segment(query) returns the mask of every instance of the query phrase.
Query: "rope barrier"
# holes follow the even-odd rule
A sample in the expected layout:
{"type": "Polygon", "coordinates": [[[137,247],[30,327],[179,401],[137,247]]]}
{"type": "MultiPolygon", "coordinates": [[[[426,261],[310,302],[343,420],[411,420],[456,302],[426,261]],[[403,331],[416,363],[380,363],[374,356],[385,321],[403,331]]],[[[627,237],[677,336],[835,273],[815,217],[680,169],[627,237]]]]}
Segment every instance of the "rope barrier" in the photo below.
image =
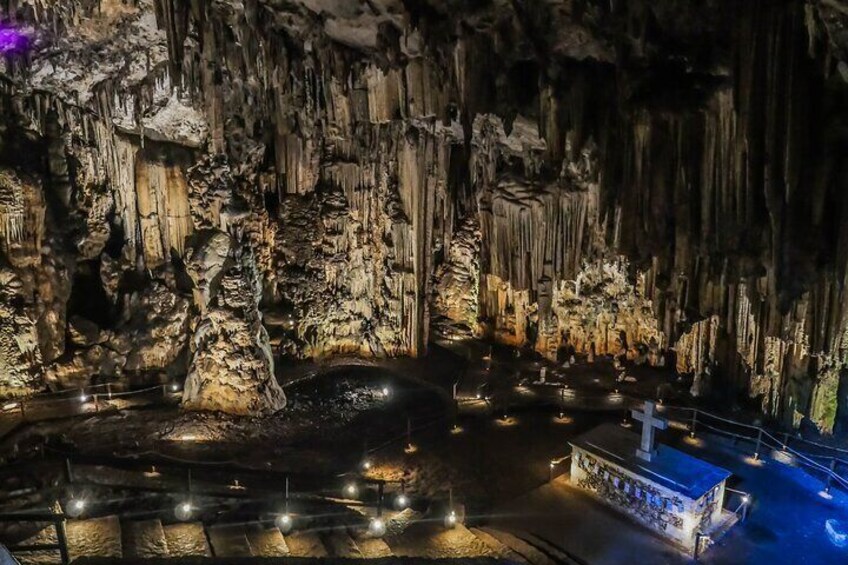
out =
{"type": "MultiPolygon", "coordinates": [[[[806,455],[792,448],[787,446],[768,432],[761,428],[757,428],[762,434],[765,439],[771,440],[773,444],[762,440],[762,444],[769,448],[776,449],[790,453],[798,459],[799,463],[803,464],[823,473],[839,482],[843,486],[848,487],[848,480],[829,468],[822,465],[811,459],[806,455]]],[[[745,436],[721,429],[701,421],[698,421],[698,425],[706,428],[716,433],[743,440],[753,442],[757,441],[756,437],[745,436]]]]}

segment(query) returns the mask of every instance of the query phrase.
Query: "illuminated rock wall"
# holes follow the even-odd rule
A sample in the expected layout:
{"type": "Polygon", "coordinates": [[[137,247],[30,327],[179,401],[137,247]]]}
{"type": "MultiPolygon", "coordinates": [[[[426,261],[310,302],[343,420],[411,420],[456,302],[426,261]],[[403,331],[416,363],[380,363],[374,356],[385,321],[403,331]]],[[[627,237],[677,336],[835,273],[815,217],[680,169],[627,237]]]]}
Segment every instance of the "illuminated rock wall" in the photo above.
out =
{"type": "MultiPolygon", "coordinates": [[[[29,316],[38,329],[38,355],[23,371],[55,386],[94,378],[170,379],[191,361],[190,336],[205,313],[186,260],[188,244],[200,231],[217,230],[250,247],[261,283],[260,304],[273,352],[297,358],[342,354],[377,356],[424,354],[432,329],[450,337],[474,334],[532,348],[553,359],[566,350],[595,355],[622,354],[639,363],[663,364],[676,353],[678,370],[696,374],[694,392],[721,394],[730,403],[750,394],[767,415],[792,424],[808,417],[824,430],[848,425],[845,280],[848,201],[844,175],[846,61],[840,2],[633,2],[491,3],[305,2],[146,0],[4,0],[0,5],[32,38],[29,53],[0,62],[0,159],[44,181],[45,227],[40,237],[72,242],[41,253],[41,267],[11,264],[15,277],[50,288],[48,305],[40,292],[29,316]],[[162,317],[148,336],[183,334],[174,350],[150,352],[126,304],[150,298],[161,301],[162,317]],[[94,322],[110,339],[66,341],[69,318],[94,322]]],[[[11,211],[0,227],[13,236],[22,220],[11,211]]],[[[37,216],[40,203],[30,202],[25,217],[37,216]]]]}

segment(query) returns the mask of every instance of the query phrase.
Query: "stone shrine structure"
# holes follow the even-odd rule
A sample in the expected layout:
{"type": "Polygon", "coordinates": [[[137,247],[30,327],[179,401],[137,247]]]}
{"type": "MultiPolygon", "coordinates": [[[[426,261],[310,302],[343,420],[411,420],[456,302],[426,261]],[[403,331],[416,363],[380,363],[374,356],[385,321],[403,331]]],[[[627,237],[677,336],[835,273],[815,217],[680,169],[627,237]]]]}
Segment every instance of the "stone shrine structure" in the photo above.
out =
{"type": "Polygon", "coordinates": [[[661,537],[687,552],[693,552],[700,536],[711,536],[729,527],[735,519],[735,514],[723,510],[726,479],[732,474],[726,470],[664,445],[653,446],[653,428],[660,426],[665,427],[653,413],[653,403],[647,403],[644,413],[634,413],[634,417],[643,422],[643,437],[613,424],[604,424],[572,440],[571,481],[573,485],[650,529],[661,537]]]}

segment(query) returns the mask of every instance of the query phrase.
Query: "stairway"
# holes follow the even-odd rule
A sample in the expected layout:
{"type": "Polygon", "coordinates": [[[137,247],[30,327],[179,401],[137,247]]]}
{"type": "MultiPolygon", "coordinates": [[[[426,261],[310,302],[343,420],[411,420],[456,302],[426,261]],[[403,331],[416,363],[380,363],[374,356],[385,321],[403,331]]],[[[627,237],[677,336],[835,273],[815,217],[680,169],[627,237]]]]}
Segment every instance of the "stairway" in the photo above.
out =
{"type": "Polygon", "coordinates": [[[203,525],[197,521],[190,523],[177,523],[165,526],[163,528],[168,547],[170,557],[174,558],[193,557],[211,557],[212,555],[203,525]]]}
{"type": "Polygon", "coordinates": [[[324,558],[330,556],[317,532],[306,530],[293,532],[286,537],[286,542],[288,546],[290,556],[295,557],[319,557],[324,558]]]}
{"type": "Polygon", "coordinates": [[[66,525],[69,555],[71,561],[83,556],[114,557],[123,557],[121,526],[119,518],[115,515],[84,520],[69,520],[66,525]]]}
{"type": "Polygon", "coordinates": [[[133,558],[158,558],[170,556],[168,545],[163,526],[160,520],[156,519],[148,520],[122,522],[122,538],[123,556],[133,558]]]}
{"type": "Polygon", "coordinates": [[[347,531],[356,544],[363,558],[368,559],[383,558],[390,557],[394,554],[384,539],[373,537],[367,530],[351,528],[347,531]]]}
{"type": "Polygon", "coordinates": [[[247,539],[251,547],[254,556],[269,557],[279,557],[289,555],[289,549],[283,534],[275,527],[266,527],[259,524],[253,524],[245,527],[247,539]]]}
{"type": "Polygon", "coordinates": [[[489,546],[495,554],[500,557],[516,563],[529,563],[526,559],[496,538],[489,533],[479,528],[469,528],[470,531],[478,538],[489,546]]]}
{"type": "MultiPolygon", "coordinates": [[[[371,559],[396,557],[417,558],[464,558],[485,556],[503,559],[511,563],[526,565],[576,565],[580,563],[548,541],[524,532],[505,531],[490,527],[466,527],[463,523],[447,530],[440,522],[418,515],[405,522],[405,527],[391,528],[384,538],[374,538],[362,524],[293,531],[285,536],[275,527],[255,522],[218,524],[206,526],[199,522],[165,524],[159,519],[122,520],[115,515],[82,520],[69,520],[66,525],[71,560],[81,557],[101,557],[122,558],[130,562],[153,558],[178,560],[189,557],[239,558],[287,556],[305,558],[371,559]]],[[[60,562],[58,552],[23,553],[18,557],[23,565],[54,565],[60,562]]],[[[44,543],[56,540],[56,533],[51,525],[29,539],[26,543],[44,543]]]]}
{"type": "Polygon", "coordinates": [[[218,525],[209,527],[206,531],[212,548],[213,554],[218,557],[248,557],[253,555],[253,551],[249,542],[243,525],[240,524],[228,525],[218,525]]]}
{"type": "Polygon", "coordinates": [[[524,540],[510,533],[489,527],[483,527],[478,530],[490,536],[520,556],[527,563],[531,565],[558,565],[558,563],[536,547],[524,540]]]}

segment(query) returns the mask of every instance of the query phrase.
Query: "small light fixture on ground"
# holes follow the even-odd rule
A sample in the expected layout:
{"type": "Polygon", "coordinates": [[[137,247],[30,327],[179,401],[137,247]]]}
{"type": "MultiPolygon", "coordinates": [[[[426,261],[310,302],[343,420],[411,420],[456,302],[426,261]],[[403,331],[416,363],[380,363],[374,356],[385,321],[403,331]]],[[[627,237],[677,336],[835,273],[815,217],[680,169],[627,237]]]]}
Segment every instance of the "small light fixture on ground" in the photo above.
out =
{"type": "Polygon", "coordinates": [[[79,401],[84,404],[84,403],[88,402],[89,398],[86,394],[82,393],[79,397],[79,401]]]}
{"type": "Polygon", "coordinates": [[[453,528],[457,525],[458,519],[455,510],[450,510],[448,514],[446,515],[445,520],[445,527],[451,529],[449,528],[453,528]]]}
{"type": "Polygon", "coordinates": [[[749,465],[754,466],[762,466],[764,463],[763,459],[761,459],[757,453],[751,456],[747,456],[743,457],[743,461],[749,465]]]}
{"type": "Polygon", "coordinates": [[[367,459],[366,459],[362,461],[361,466],[364,471],[369,471],[372,467],[373,465],[371,461],[367,459]]]}
{"type": "Polygon", "coordinates": [[[412,443],[408,443],[404,449],[405,454],[412,454],[416,453],[418,449],[416,445],[412,443]]]}
{"type": "Polygon", "coordinates": [[[182,521],[186,521],[192,518],[193,508],[192,504],[188,501],[183,501],[175,506],[175,516],[178,520],[182,521]]]}
{"type": "Polygon", "coordinates": [[[392,392],[389,386],[388,385],[384,385],[381,390],[382,395],[384,398],[388,398],[391,396],[391,392],[392,392]]]}
{"type": "Polygon", "coordinates": [[[170,388],[171,388],[172,391],[175,392],[179,391],[180,387],[181,386],[177,383],[172,383],[170,388]]]}
{"type": "Polygon", "coordinates": [[[382,537],[386,532],[386,526],[384,522],[381,518],[377,517],[372,519],[369,523],[368,529],[370,534],[375,537],[382,537]]]}
{"type": "Polygon", "coordinates": [[[352,498],[357,496],[358,492],[358,486],[354,483],[348,483],[344,489],[344,493],[348,496],[352,498]]]}
{"type": "Polygon", "coordinates": [[[556,423],[561,424],[569,424],[573,422],[573,418],[572,418],[564,413],[565,412],[560,412],[554,419],[556,423]]]}
{"type": "Polygon", "coordinates": [[[394,505],[396,509],[400,511],[406,509],[409,505],[409,500],[407,496],[402,492],[397,495],[394,505]]]}
{"type": "Polygon", "coordinates": [[[291,515],[287,512],[278,515],[275,520],[275,524],[278,529],[284,534],[290,533],[293,528],[293,519],[291,515]]]}
{"type": "Polygon", "coordinates": [[[77,518],[82,515],[86,507],[86,503],[84,499],[75,497],[69,500],[66,510],[66,514],[72,518],[77,518]]]}

